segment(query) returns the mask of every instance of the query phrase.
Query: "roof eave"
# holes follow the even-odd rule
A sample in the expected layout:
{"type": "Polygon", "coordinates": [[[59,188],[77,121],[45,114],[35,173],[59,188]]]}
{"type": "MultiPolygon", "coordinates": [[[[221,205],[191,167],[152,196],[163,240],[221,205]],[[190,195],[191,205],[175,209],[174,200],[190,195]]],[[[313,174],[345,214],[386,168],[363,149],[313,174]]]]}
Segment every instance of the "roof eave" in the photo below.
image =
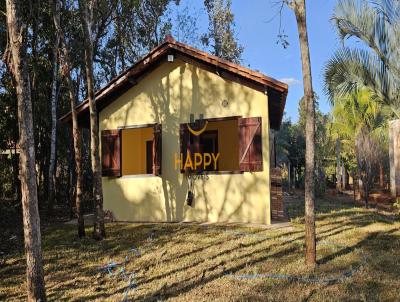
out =
{"type": "MultiPolygon", "coordinates": [[[[111,94],[116,90],[131,84],[134,85],[138,83],[140,75],[156,63],[160,61],[165,55],[174,52],[192,59],[195,59],[211,66],[216,66],[216,71],[221,70],[254,84],[255,89],[266,92],[269,88],[280,94],[280,112],[279,123],[270,126],[278,131],[281,123],[288,90],[288,85],[284,83],[257,72],[222,59],[182,43],[177,42],[168,38],[165,42],[154,49],[130,68],[115,77],[103,87],[96,92],[95,97],[97,103],[111,94]]],[[[75,107],[77,111],[78,117],[84,115],[89,108],[87,99],[75,107]]],[[[64,123],[71,123],[71,111],[61,117],[60,121],[64,123]]]]}

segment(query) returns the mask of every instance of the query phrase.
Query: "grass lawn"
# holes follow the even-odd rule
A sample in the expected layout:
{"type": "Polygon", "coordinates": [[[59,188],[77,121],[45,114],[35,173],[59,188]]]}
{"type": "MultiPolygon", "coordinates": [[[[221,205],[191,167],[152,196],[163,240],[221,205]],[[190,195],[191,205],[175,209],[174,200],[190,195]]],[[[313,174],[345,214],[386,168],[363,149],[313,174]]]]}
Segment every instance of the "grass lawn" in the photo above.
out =
{"type": "MultiPolygon", "coordinates": [[[[141,251],[141,256],[132,256],[126,267],[126,271],[135,273],[137,288],[129,291],[130,300],[149,301],[169,300],[185,301],[400,301],[400,220],[398,216],[380,213],[376,210],[356,207],[342,198],[330,197],[317,202],[318,267],[315,272],[308,272],[303,263],[304,237],[302,221],[303,200],[295,199],[287,209],[292,219],[292,225],[274,229],[241,226],[180,224],[146,224],[112,223],[107,225],[108,238],[100,243],[88,238],[81,240],[76,239],[75,226],[61,224],[46,228],[43,232],[43,248],[48,299],[52,301],[90,301],[94,300],[123,301],[127,281],[118,277],[100,273],[99,267],[111,261],[121,262],[133,246],[141,251]],[[237,279],[234,275],[249,274],[287,274],[324,280],[340,278],[353,269],[355,273],[336,283],[308,283],[292,279],[271,279],[267,278],[237,279]]],[[[15,251],[8,257],[6,265],[0,269],[0,301],[25,300],[25,262],[22,251],[15,251]]]]}

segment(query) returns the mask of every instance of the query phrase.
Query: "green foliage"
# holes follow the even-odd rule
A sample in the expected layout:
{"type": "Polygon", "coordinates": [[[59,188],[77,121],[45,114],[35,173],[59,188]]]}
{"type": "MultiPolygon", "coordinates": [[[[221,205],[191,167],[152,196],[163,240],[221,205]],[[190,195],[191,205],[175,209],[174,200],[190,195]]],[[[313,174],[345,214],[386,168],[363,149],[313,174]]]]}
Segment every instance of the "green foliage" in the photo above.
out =
{"type": "Polygon", "coordinates": [[[353,0],[340,0],[337,5],[333,18],[340,38],[344,40],[352,37],[361,42],[362,46],[357,48],[343,47],[337,51],[327,64],[325,68],[325,88],[332,101],[335,96],[345,96],[366,86],[370,88],[371,94],[371,99],[388,105],[396,115],[400,116],[399,80],[400,74],[398,44],[400,37],[400,2],[396,1],[379,0],[373,3],[365,1],[353,0]]]}
{"type": "Polygon", "coordinates": [[[379,142],[379,151],[375,155],[368,160],[372,161],[377,161],[385,167],[388,165],[388,126],[387,122],[392,113],[389,107],[373,101],[374,93],[369,89],[365,88],[342,97],[336,97],[333,101],[334,105],[331,112],[332,120],[330,126],[333,139],[337,140],[340,144],[340,157],[344,164],[347,171],[354,176],[362,171],[360,156],[368,156],[373,154],[362,155],[356,152],[356,144],[358,135],[363,131],[369,133],[373,142],[379,142]]]}
{"type": "MultiPolygon", "coordinates": [[[[95,10],[94,25],[94,61],[97,72],[96,76],[97,88],[107,82],[132,65],[140,58],[162,42],[167,34],[171,33],[173,26],[169,9],[170,5],[179,5],[180,0],[150,0],[136,1],[123,0],[119,1],[107,0],[100,0],[95,10]]],[[[73,27],[80,28],[80,25],[73,27]]]]}
{"type": "MultiPolygon", "coordinates": [[[[304,187],[305,155],[305,126],[306,118],[304,97],[299,102],[299,121],[293,125],[290,119],[285,118],[279,131],[276,136],[276,150],[279,163],[289,163],[296,171],[297,177],[296,186],[300,187],[304,187]]],[[[315,118],[316,122],[315,149],[315,192],[318,197],[324,195],[326,188],[326,175],[330,174],[325,172],[332,164],[334,160],[332,157],[332,140],[329,131],[329,117],[318,110],[318,104],[316,101],[316,113],[315,118]]]]}
{"type": "Polygon", "coordinates": [[[364,194],[366,205],[368,204],[368,199],[369,193],[373,187],[374,177],[377,173],[378,169],[380,153],[379,143],[371,134],[365,127],[356,135],[356,143],[355,150],[359,174],[363,184],[364,194]]]}
{"type": "Polygon", "coordinates": [[[197,22],[200,12],[193,11],[187,6],[181,8],[179,7],[176,8],[176,13],[175,20],[174,24],[172,28],[172,33],[175,38],[180,42],[190,45],[194,47],[200,48],[201,44],[199,30],[197,22]]]}
{"type": "MultiPolygon", "coordinates": [[[[180,32],[185,32],[185,40],[198,39],[196,20],[181,16],[179,25],[172,19],[171,8],[175,8],[180,4],[180,0],[117,0],[98,0],[93,13],[92,36],[94,47],[95,88],[99,88],[113,77],[132,65],[142,56],[163,41],[167,34],[176,31],[175,27],[179,27],[180,32]]],[[[46,199],[48,184],[48,170],[50,150],[49,140],[51,123],[50,111],[52,47],[55,34],[55,30],[50,2],[46,1],[25,2],[23,9],[24,14],[23,19],[26,24],[29,70],[32,92],[36,160],[39,201],[39,208],[44,208],[43,203],[46,199]]],[[[60,10],[61,20],[66,42],[69,47],[71,55],[72,80],[79,99],[86,99],[84,52],[81,23],[77,2],[72,0],[62,1],[60,10]]],[[[73,186],[75,178],[71,132],[70,125],[57,124],[56,154],[56,206],[70,207],[70,201],[73,195],[73,186]]],[[[6,64],[0,64],[0,152],[12,151],[19,139],[16,100],[14,87],[6,64]]],[[[18,191],[18,159],[16,155],[11,158],[1,159],[0,168],[0,197],[15,198],[18,191]]],[[[89,156],[88,133],[84,132],[83,160],[84,174],[85,208],[91,207],[91,172],[89,156]]],[[[65,79],[60,75],[57,85],[57,116],[61,116],[70,110],[69,94],[65,79]]],[[[3,16],[0,20],[0,56],[3,57],[7,47],[6,20],[3,16]]],[[[5,1],[0,1],[0,11],[5,11],[5,1]]],[[[190,14],[188,8],[180,14],[190,14]]],[[[64,62],[59,62],[60,68],[64,68],[64,62]]]]}
{"type": "Polygon", "coordinates": [[[231,0],[203,0],[208,14],[209,22],[208,32],[202,36],[202,41],[205,46],[211,46],[214,55],[235,63],[240,63],[243,50],[243,46],[239,45],[234,30],[235,25],[234,20],[234,16],[231,10],[231,0]]]}
{"type": "Polygon", "coordinates": [[[278,160],[280,162],[290,162],[293,166],[300,167],[304,167],[305,147],[305,139],[304,134],[301,129],[299,124],[292,124],[290,118],[285,118],[279,131],[276,136],[276,145],[278,160]]]}
{"type": "Polygon", "coordinates": [[[348,170],[353,174],[363,174],[359,158],[363,154],[356,152],[357,137],[366,131],[371,140],[379,143],[379,162],[382,167],[388,167],[388,128],[387,121],[400,114],[399,83],[400,70],[398,64],[399,60],[398,43],[400,36],[400,2],[380,0],[373,3],[365,1],[351,0],[341,0],[337,4],[333,18],[339,37],[343,41],[351,38],[360,43],[358,47],[348,47],[344,46],[336,51],[325,67],[325,89],[328,94],[333,105],[331,126],[334,136],[340,143],[340,156],[348,170]]]}

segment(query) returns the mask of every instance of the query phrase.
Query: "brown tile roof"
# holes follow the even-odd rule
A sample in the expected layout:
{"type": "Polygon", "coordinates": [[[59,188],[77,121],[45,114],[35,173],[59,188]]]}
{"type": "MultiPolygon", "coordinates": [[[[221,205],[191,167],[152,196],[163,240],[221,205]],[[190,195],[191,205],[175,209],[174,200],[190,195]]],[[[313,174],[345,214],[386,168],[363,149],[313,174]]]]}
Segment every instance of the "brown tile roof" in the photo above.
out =
{"type": "MultiPolygon", "coordinates": [[[[109,104],[129,89],[135,85],[147,74],[153,70],[163,62],[168,54],[174,54],[176,58],[218,74],[223,78],[230,80],[263,92],[267,91],[269,98],[269,112],[271,129],[279,129],[282,119],[288,88],[286,84],[260,73],[241,66],[212,55],[182,43],[175,41],[170,35],[165,41],[132,66],[113,79],[95,93],[97,108],[99,112],[109,104]]],[[[76,108],[80,122],[84,125],[88,125],[89,115],[88,99],[76,106],[76,108]]],[[[62,122],[71,122],[71,111],[60,118],[62,122]]]]}

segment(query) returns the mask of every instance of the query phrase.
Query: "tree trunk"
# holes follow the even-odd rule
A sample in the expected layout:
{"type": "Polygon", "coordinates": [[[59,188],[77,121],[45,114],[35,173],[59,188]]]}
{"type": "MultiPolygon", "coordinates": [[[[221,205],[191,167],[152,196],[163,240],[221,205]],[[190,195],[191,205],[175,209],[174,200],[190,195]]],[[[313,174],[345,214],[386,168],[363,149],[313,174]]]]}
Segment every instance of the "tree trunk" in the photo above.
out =
{"type": "Polygon", "coordinates": [[[79,0],[79,7],[83,31],[83,37],[85,49],[85,59],[86,75],[88,95],[90,116],[90,139],[91,145],[90,152],[93,177],[93,197],[95,201],[94,226],[93,236],[97,239],[101,239],[105,237],[105,232],[103,206],[102,184],[99,148],[99,135],[97,110],[95,101],[94,86],[93,61],[92,23],[93,17],[92,18],[93,10],[93,2],[89,1],[89,5],[85,0],[79,0]]]}
{"type": "Polygon", "coordinates": [[[81,135],[78,123],[77,113],[75,109],[76,103],[76,97],[70,72],[70,62],[68,50],[66,45],[64,45],[64,53],[65,61],[68,67],[68,71],[66,77],[67,82],[69,91],[70,103],[72,115],[72,124],[73,140],[75,161],[76,177],[76,190],[75,195],[76,211],[78,223],[78,235],[80,239],[85,236],[84,220],[83,216],[82,205],[82,198],[83,194],[82,189],[83,176],[82,175],[83,171],[82,170],[81,135]]]}
{"type": "MultiPolygon", "coordinates": [[[[77,98],[71,74],[71,61],[67,44],[61,27],[58,19],[54,22],[62,44],[64,66],[62,68],[62,74],[65,76],[69,93],[72,121],[72,127],[73,141],[75,165],[76,179],[76,186],[75,197],[76,213],[78,224],[78,235],[80,239],[85,236],[85,231],[83,213],[82,208],[83,186],[82,151],[81,153],[82,145],[81,134],[79,129],[77,113],[75,107],[77,104],[77,98]]],[[[57,2],[61,0],[54,0],[57,2]]]]}
{"type": "Polygon", "coordinates": [[[363,182],[361,176],[360,168],[358,168],[358,198],[361,202],[362,198],[363,184],[363,182]]]}
{"type": "Polygon", "coordinates": [[[383,165],[381,162],[379,165],[379,183],[381,188],[383,189],[385,187],[384,182],[384,172],[383,165]]]}
{"type": "Polygon", "coordinates": [[[341,171],[342,177],[342,188],[345,192],[346,188],[347,178],[346,171],[343,160],[342,162],[341,169],[342,173],[341,171]]]}
{"type": "Polygon", "coordinates": [[[366,181],[363,181],[364,192],[364,196],[365,206],[367,208],[369,207],[368,202],[369,192],[368,185],[366,181]]]}
{"type": "Polygon", "coordinates": [[[336,187],[337,193],[339,193],[342,179],[341,168],[340,151],[340,142],[338,138],[336,141],[336,187]]]}
{"type": "Polygon", "coordinates": [[[9,43],[11,52],[6,59],[14,78],[16,88],[18,103],[18,108],[20,159],[20,175],[22,199],[24,234],[25,248],[27,268],[26,267],[27,279],[27,301],[46,301],[43,266],[42,262],[40,220],[38,206],[35,161],[35,151],[33,121],[30,82],[26,54],[26,34],[27,30],[26,25],[22,19],[20,10],[23,4],[16,0],[6,0],[7,14],[7,23],[9,38],[9,43]]]}
{"type": "MultiPolygon", "coordinates": [[[[74,219],[75,215],[74,207],[75,203],[75,190],[76,178],[76,174],[74,162],[73,152],[68,152],[67,155],[68,163],[67,182],[68,191],[67,195],[69,203],[67,204],[69,205],[68,212],[70,220],[74,219]]],[[[71,140],[73,146],[73,140],[71,135],[71,140]]]]}
{"type": "Polygon", "coordinates": [[[306,19],[306,11],[305,0],[293,0],[291,4],[295,12],[298,30],[301,53],[304,93],[306,108],[306,144],[305,167],[305,241],[306,249],[305,262],[309,267],[314,268],[316,264],[316,245],[315,224],[314,201],[315,197],[314,188],[314,168],[315,164],[314,160],[315,126],[315,112],[314,95],[312,86],[312,82],[310,58],[306,19]]]}
{"type": "MultiPolygon", "coordinates": [[[[21,201],[21,189],[19,175],[19,155],[17,151],[17,147],[18,135],[19,128],[17,124],[15,124],[13,128],[14,151],[13,162],[13,178],[15,197],[17,202],[21,201]]],[[[17,98],[15,98],[16,104],[15,108],[16,112],[15,116],[18,116],[18,102],[17,98]]]]}
{"type": "MultiPolygon", "coordinates": [[[[58,50],[60,39],[60,33],[56,30],[52,53],[53,57],[52,67],[53,66],[52,82],[50,104],[51,102],[51,125],[50,148],[50,157],[48,175],[48,214],[50,218],[53,213],[55,193],[55,177],[56,155],[56,139],[57,117],[57,91],[58,69],[58,50]]],[[[50,0],[50,4],[52,8],[53,12],[53,17],[54,23],[59,23],[60,16],[59,11],[59,5],[57,0],[55,1],[50,0]]]]}
{"type": "Polygon", "coordinates": [[[126,52],[123,36],[123,32],[121,18],[122,13],[123,3],[119,0],[116,5],[117,6],[115,12],[116,12],[115,17],[115,21],[116,35],[118,43],[117,45],[118,53],[121,64],[121,68],[120,72],[125,71],[126,67],[125,58],[125,50],[126,52]]]}

